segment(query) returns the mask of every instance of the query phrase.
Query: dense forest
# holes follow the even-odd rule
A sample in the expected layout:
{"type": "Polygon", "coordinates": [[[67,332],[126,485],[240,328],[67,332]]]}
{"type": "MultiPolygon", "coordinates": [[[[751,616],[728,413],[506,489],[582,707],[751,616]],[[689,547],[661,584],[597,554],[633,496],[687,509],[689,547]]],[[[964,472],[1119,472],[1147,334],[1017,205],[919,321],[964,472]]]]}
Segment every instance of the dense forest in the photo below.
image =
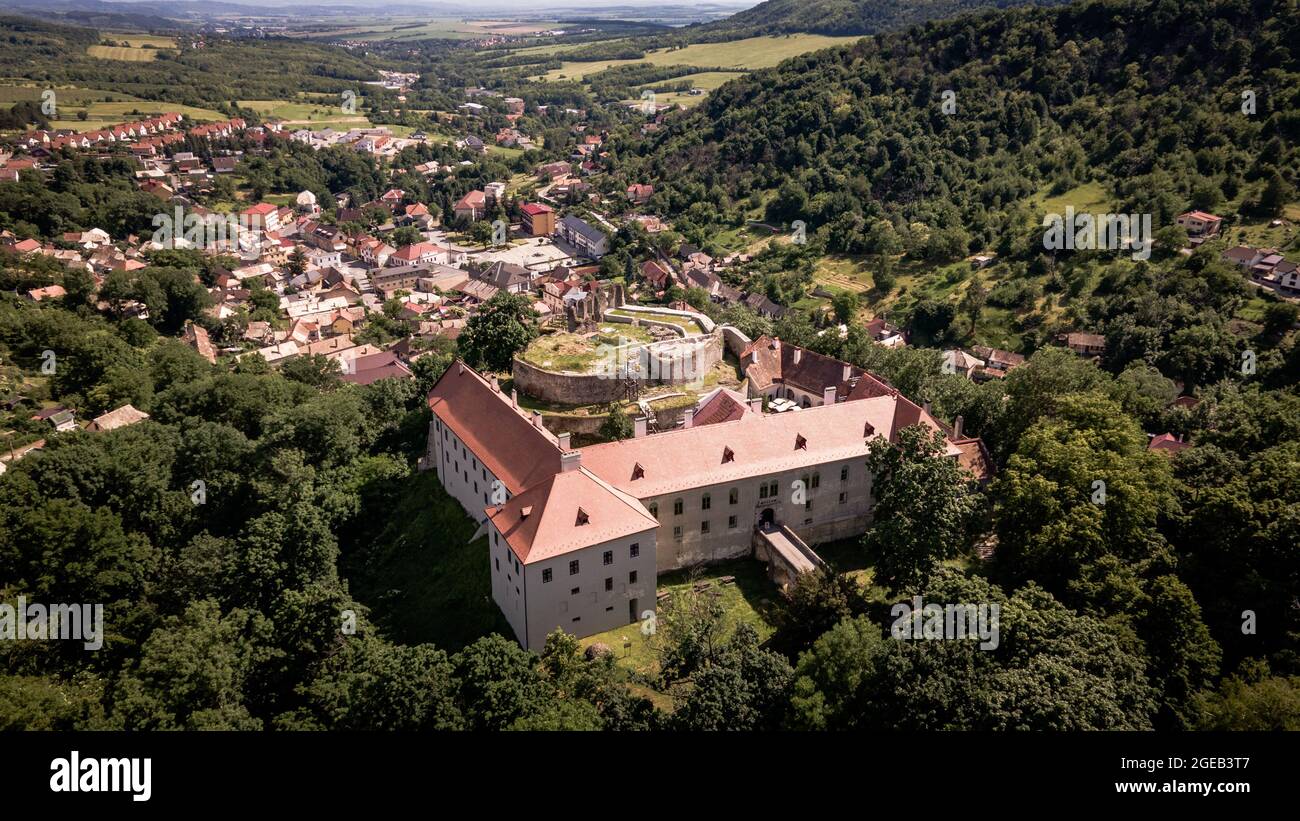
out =
{"type": "Polygon", "coordinates": [[[953,17],[964,13],[991,8],[1004,8],[1030,2],[1040,5],[1056,5],[1066,0],[767,0],[755,6],[726,18],[686,29],[692,41],[705,42],[756,36],[806,32],[833,35],[873,34],[905,27],[930,20],[953,17]]]}

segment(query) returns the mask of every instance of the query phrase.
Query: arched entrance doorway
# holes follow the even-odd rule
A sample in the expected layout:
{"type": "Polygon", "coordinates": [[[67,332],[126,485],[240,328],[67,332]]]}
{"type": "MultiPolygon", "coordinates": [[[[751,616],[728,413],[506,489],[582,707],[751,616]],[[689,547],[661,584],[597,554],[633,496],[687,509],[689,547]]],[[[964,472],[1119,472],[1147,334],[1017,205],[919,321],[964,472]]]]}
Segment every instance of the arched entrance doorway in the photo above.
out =
{"type": "Polygon", "coordinates": [[[773,508],[767,507],[762,510],[759,521],[759,527],[765,529],[774,525],[775,516],[773,508]]]}

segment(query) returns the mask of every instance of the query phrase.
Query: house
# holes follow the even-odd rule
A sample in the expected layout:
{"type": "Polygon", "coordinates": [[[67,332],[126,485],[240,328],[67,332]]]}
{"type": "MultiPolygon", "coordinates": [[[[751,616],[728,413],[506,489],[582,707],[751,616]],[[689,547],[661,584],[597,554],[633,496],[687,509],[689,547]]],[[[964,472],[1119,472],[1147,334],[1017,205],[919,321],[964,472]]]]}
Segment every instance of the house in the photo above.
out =
{"type": "Polygon", "coordinates": [[[740,367],[746,377],[748,394],[750,398],[788,399],[805,408],[847,400],[859,381],[865,378],[875,379],[856,366],[765,335],[756,339],[743,349],[739,355],[740,367]]]}
{"type": "Polygon", "coordinates": [[[378,353],[359,356],[345,360],[342,381],[363,385],[367,385],[384,378],[406,379],[413,378],[413,372],[394,352],[385,351],[378,353]]]}
{"type": "Polygon", "coordinates": [[[544,182],[552,181],[566,177],[571,174],[572,168],[571,163],[561,161],[540,165],[536,170],[536,175],[538,179],[544,182]]]}
{"type": "Polygon", "coordinates": [[[504,200],[507,186],[505,182],[492,182],[485,185],[483,190],[485,201],[485,206],[494,206],[499,204],[504,200]]]}
{"type": "Polygon", "coordinates": [[[215,364],[217,357],[216,351],[205,328],[188,321],[182,333],[183,340],[192,347],[205,359],[210,363],[215,364]]]}
{"type": "Polygon", "coordinates": [[[66,296],[66,291],[62,286],[56,285],[52,285],[29,290],[27,293],[28,298],[35,302],[39,302],[43,300],[56,298],[66,296]]]}
{"type": "Polygon", "coordinates": [[[602,231],[594,227],[577,216],[569,215],[560,220],[556,227],[555,233],[575,248],[581,254],[597,260],[609,252],[609,237],[602,231]]]}
{"type": "Polygon", "coordinates": [[[1244,268],[1249,268],[1260,256],[1257,251],[1253,248],[1245,246],[1237,246],[1223,252],[1221,256],[1224,261],[1232,263],[1244,268]]]}
{"type": "Polygon", "coordinates": [[[892,348],[903,347],[907,345],[907,337],[905,331],[890,323],[883,316],[874,317],[866,323],[865,329],[872,340],[886,347],[892,348]]]}
{"type": "Polygon", "coordinates": [[[629,200],[636,205],[642,205],[649,201],[654,192],[654,186],[647,184],[634,184],[627,187],[626,194],[629,200]]]}
{"type": "Polygon", "coordinates": [[[1194,210],[1176,216],[1176,223],[1186,229],[1189,237],[1209,237],[1218,233],[1222,222],[1222,218],[1204,211],[1194,210]]]}
{"type": "Polygon", "coordinates": [[[76,429],[75,414],[71,409],[57,407],[39,411],[31,417],[33,420],[50,422],[56,432],[65,432],[76,429]]]}
{"type": "Polygon", "coordinates": [[[903,429],[917,424],[941,432],[946,439],[942,457],[977,465],[978,441],[961,437],[958,424],[951,430],[897,392],[812,407],[797,413],[763,414],[734,397],[709,396],[699,407],[703,424],[693,424],[693,409],[680,429],[650,435],[644,419],[637,420],[635,438],[575,449],[568,434],[554,435],[543,426],[540,414],[520,408],[515,395],[506,396],[496,381],[457,361],[444,372],[427,397],[432,416],[422,469],[434,470],[446,490],[485,531],[493,598],[522,646],[537,650],[556,627],[581,637],[634,624],[654,615],[656,574],[722,559],[751,555],[761,534],[779,531],[792,541],[811,542],[858,536],[867,527],[872,510],[871,477],[864,464],[874,438],[896,439],[903,429]]]}
{"type": "Polygon", "coordinates": [[[1077,354],[1088,357],[1100,356],[1104,353],[1106,344],[1105,336],[1097,334],[1073,332],[1067,334],[1063,334],[1059,338],[1069,349],[1077,354]]]}
{"type": "Polygon", "coordinates": [[[453,207],[453,212],[456,220],[461,221],[475,222],[483,218],[486,213],[486,195],[484,191],[478,190],[473,190],[464,195],[453,207]]]}
{"type": "Polygon", "coordinates": [[[1173,455],[1192,446],[1190,443],[1183,441],[1181,434],[1177,437],[1170,433],[1164,433],[1151,438],[1148,445],[1147,451],[1167,453],[1173,455]]]}
{"type": "Polygon", "coordinates": [[[403,246],[389,255],[388,262],[389,267],[400,266],[426,265],[436,263],[446,263],[446,249],[433,243],[423,242],[403,246]]]}
{"type": "Polygon", "coordinates": [[[213,171],[217,174],[224,174],[233,173],[236,169],[240,158],[233,156],[222,156],[213,158],[213,171]]]}
{"type": "Polygon", "coordinates": [[[94,418],[89,426],[89,430],[99,432],[105,432],[132,425],[149,418],[149,414],[137,409],[129,404],[127,404],[94,418]]]}
{"type": "Polygon", "coordinates": [[[773,319],[779,318],[787,313],[787,309],[768,298],[765,294],[754,292],[746,295],[743,300],[744,305],[762,316],[773,319]]]}
{"type": "Polygon", "coordinates": [[[982,358],[985,362],[985,366],[977,371],[973,376],[978,380],[984,380],[1003,377],[1012,370],[1024,364],[1026,358],[1022,355],[986,346],[975,346],[971,349],[975,355],[982,358]]]}
{"type": "Polygon", "coordinates": [[[526,293],[531,289],[531,277],[528,270],[519,265],[501,261],[497,261],[471,275],[474,279],[488,283],[500,290],[515,294],[526,293]]]}
{"type": "Polygon", "coordinates": [[[555,232],[556,218],[554,209],[544,204],[538,203],[527,203],[520,207],[521,215],[521,223],[525,233],[532,237],[548,236],[555,232]]]}
{"type": "Polygon", "coordinates": [[[641,273],[646,282],[656,291],[665,290],[670,284],[672,280],[672,271],[665,264],[655,260],[647,260],[641,264],[641,273]]]}

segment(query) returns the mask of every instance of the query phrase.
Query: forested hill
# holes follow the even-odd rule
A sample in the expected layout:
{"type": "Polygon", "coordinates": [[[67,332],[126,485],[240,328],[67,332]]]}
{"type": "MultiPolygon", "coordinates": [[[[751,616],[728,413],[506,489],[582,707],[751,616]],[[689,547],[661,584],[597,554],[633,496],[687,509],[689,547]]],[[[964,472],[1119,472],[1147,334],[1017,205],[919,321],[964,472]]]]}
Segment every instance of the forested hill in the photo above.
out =
{"type": "MultiPolygon", "coordinates": [[[[1005,8],[1036,1],[1032,0],[768,0],[754,7],[726,18],[699,26],[697,30],[709,40],[721,35],[729,38],[804,32],[832,35],[871,34],[898,29],[930,20],[947,18],[971,11],[990,8],[1005,8]]],[[[1056,5],[1069,0],[1037,0],[1037,5],[1056,5]]]]}
{"type": "Polygon", "coordinates": [[[1166,224],[1192,200],[1231,201],[1279,176],[1294,177],[1300,167],[1300,18],[1294,0],[1215,0],[1193,5],[1167,0],[1095,0],[1058,8],[1023,8],[938,22],[799,57],[725,84],[694,110],[668,117],[666,128],[618,146],[619,179],[656,184],[655,208],[684,221],[736,224],[753,215],[778,223],[801,219],[834,251],[873,253],[873,226],[888,220],[904,237],[917,222],[958,251],[1005,240],[1007,220],[1029,220],[1028,198],[1048,186],[1057,194],[1089,180],[1102,184],[1126,212],[1151,212],[1157,225],[1166,224]],[[1253,92],[1255,113],[1243,114],[1243,92],[1253,92]],[[943,104],[949,90],[955,110],[946,114],[943,104]]]}

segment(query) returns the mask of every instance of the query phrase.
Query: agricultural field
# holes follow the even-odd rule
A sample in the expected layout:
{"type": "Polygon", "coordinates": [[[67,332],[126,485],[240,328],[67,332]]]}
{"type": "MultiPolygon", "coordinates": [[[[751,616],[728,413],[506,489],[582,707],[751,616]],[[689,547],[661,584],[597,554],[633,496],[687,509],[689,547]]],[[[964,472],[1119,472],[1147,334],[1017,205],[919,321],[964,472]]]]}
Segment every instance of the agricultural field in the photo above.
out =
{"type": "Polygon", "coordinates": [[[361,114],[345,114],[338,103],[316,102],[296,102],[284,100],[239,100],[239,105],[256,111],[261,115],[281,118],[289,125],[310,126],[316,128],[331,126],[344,128],[363,127],[371,125],[367,117],[361,114]]]}
{"type": "MultiPolygon", "coordinates": [[[[51,120],[51,127],[71,129],[81,132],[96,130],[115,124],[165,113],[179,113],[188,118],[200,120],[218,120],[226,117],[221,112],[172,102],[145,100],[118,92],[72,87],[54,87],[57,119],[51,120]],[[80,119],[77,114],[83,110],[87,113],[86,119],[80,119]]],[[[40,100],[46,88],[34,85],[0,86],[0,103],[10,103],[26,100],[40,100]]]]}
{"type": "Polygon", "coordinates": [[[130,45],[94,45],[87,47],[88,55],[95,58],[131,62],[146,62],[155,60],[161,50],[176,48],[173,38],[137,35],[127,35],[119,37],[110,36],[105,38],[116,43],[126,43],[130,45]]]}
{"type": "Polygon", "coordinates": [[[401,19],[386,23],[368,26],[346,26],[335,29],[315,30],[296,35],[316,38],[325,37],[340,39],[368,41],[391,41],[441,39],[471,39],[489,37],[493,35],[514,36],[532,34],[550,29],[555,23],[541,22],[493,21],[489,20],[469,21],[447,18],[425,19],[401,19]]]}
{"type": "Polygon", "coordinates": [[[548,81],[569,80],[582,80],[588,75],[613,67],[641,63],[649,63],[657,66],[686,65],[708,68],[732,68],[743,71],[770,67],[797,55],[854,41],[861,38],[799,34],[777,37],[758,37],[720,43],[694,44],[676,50],[658,49],[650,51],[641,59],[624,59],[583,62],[566,61],[559,67],[535,78],[548,81]]]}

